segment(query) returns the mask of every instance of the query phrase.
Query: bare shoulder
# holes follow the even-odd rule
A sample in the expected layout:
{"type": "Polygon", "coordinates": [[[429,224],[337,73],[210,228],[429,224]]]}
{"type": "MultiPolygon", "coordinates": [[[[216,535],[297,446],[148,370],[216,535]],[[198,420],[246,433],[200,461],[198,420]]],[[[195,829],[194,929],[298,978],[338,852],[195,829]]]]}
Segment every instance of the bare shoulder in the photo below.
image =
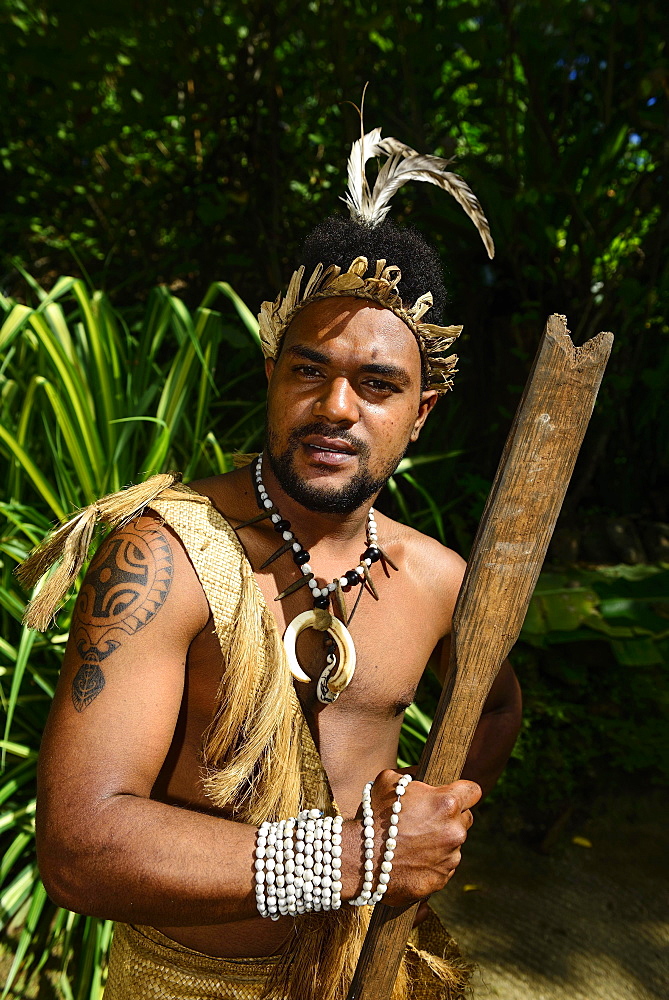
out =
{"type": "Polygon", "coordinates": [[[248,467],[244,466],[230,472],[190,482],[188,487],[209,498],[215,507],[230,521],[242,520],[249,516],[249,511],[255,511],[257,506],[248,467]]]}
{"type": "Polygon", "coordinates": [[[455,551],[431,536],[422,533],[411,527],[376,513],[380,539],[386,537],[389,546],[400,546],[407,570],[411,572],[438,578],[442,585],[454,580],[459,587],[466,564],[463,558],[455,551]]]}
{"type": "Polygon", "coordinates": [[[177,535],[155,515],[149,514],[134,519],[111,532],[100,544],[92,560],[75,603],[63,663],[40,754],[40,790],[43,817],[53,809],[63,792],[63,776],[69,776],[72,788],[87,789],[89,796],[112,788],[148,797],[170,746],[182,702],[190,642],[206,624],[210,612],[194,569],[177,535]]]}
{"type": "Polygon", "coordinates": [[[205,626],[209,618],[209,608],[195,571],[177,535],[154,514],[147,514],[134,519],[114,530],[101,542],[90,564],[75,603],[52,718],[62,722],[75,709],[79,715],[96,701],[96,707],[86,714],[99,719],[99,696],[104,688],[103,706],[116,712],[120,705],[128,705],[129,692],[133,691],[134,705],[143,704],[150,691],[155,692],[159,681],[161,698],[174,697],[177,711],[183,685],[184,667],[190,642],[205,626]]]}
{"type": "Polygon", "coordinates": [[[441,608],[444,616],[443,634],[449,633],[452,614],[466,567],[465,560],[455,551],[432,537],[382,515],[378,515],[379,535],[383,546],[386,538],[390,556],[401,561],[401,567],[409,582],[420,588],[431,608],[441,608]]]}

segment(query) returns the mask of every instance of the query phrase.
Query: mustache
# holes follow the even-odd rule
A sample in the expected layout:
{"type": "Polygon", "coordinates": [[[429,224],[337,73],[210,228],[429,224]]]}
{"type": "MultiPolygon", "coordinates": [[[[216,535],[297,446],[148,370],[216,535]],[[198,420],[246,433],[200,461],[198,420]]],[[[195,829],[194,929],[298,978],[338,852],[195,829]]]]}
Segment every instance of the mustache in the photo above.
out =
{"type": "Polygon", "coordinates": [[[370,448],[366,443],[357,437],[349,430],[332,425],[324,424],[317,422],[313,422],[292,431],[289,436],[289,446],[294,448],[301,443],[303,439],[310,435],[319,435],[323,437],[346,442],[352,446],[361,457],[368,458],[370,454],[370,448]]]}

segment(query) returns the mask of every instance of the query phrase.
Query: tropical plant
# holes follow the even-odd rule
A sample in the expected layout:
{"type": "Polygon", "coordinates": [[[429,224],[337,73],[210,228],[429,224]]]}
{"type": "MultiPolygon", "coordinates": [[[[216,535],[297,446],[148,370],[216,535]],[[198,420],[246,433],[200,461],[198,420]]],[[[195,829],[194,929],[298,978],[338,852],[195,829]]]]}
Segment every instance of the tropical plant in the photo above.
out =
{"type": "Polygon", "coordinates": [[[48,295],[34,284],[38,304],[34,308],[0,297],[4,320],[0,328],[0,459],[7,497],[0,505],[3,524],[0,540],[0,694],[5,715],[0,786],[2,857],[0,864],[0,922],[5,929],[22,928],[5,988],[6,994],[20,970],[40,970],[52,955],[60,955],[54,978],[64,997],[97,997],[100,991],[102,960],[110,935],[110,923],[57,910],[47,899],[37,871],[34,846],[35,774],[37,750],[54,690],[72,605],[65,605],[56,628],[42,637],[21,626],[25,598],[12,571],[49,529],[51,518],[62,520],[77,508],[134,480],[170,468],[182,468],[188,478],[226,471],[232,467],[231,450],[249,450],[261,431],[262,398],[252,376],[259,356],[257,323],[228,284],[214,283],[194,313],[162,286],[151,291],[144,312],[128,322],[114,311],[104,293],[88,291],[81,279],[62,278],[48,295]],[[213,306],[217,299],[229,300],[242,324],[232,325],[213,306]]]}
{"type": "Polygon", "coordinates": [[[606,566],[542,573],[513,659],[523,680],[525,703],[523,730],[498,798],[528,827],[545,830],[566,807],[589,810],[594,792],[616,792],[628,782],[642,788],[669,784],[669,571],[668,565],[606,566]]]}
{"type": "MultiPolygon", "coordinates": [[[[503,442],[509,412],[523,384],[543,322],[550,311],[565,312],[579,341],[605,328],[617,339],[566,515],[591,544],[590,518],[625,515],[639,522],[667,522],[666,478],[669,438],[663,392],[667,379],[669,327],[662,306],[669,293],[667,137],[666,5],[659,2],[554,0],[413,0],[411,4],[323,0],[300,5],[284,0],[197,0],[93,5],[75,0],[56,9],[44,0],[6,0],[0,12],[0,56],[9,71],[0,77],[0,174],[7,207],[0,218],[1,282],[13,291],[24,287],[11,262],[16,255],[47,285],[74,267],[111,292],[114,303],[135,304],[158,281],[178,282],[188,304],[197,304],[210,280],[223,272],[251,303],[274,295],[293,271],[304,234],[338,205],[344,182],[346,147],[359,130],[353,107],[367,80],[366,121],[418,148],[458,158],[457,169],[472,183],[490,219],[498,253],[489,263],[459,209],[438,193],[409,186],[398,194],[393,215],[416,225],[436,244],[446,267],[449,290],[448,322],[464,323],[457,399],[457,443],[433,442],[428,452],[468,446],[459,471],[490,479],[503,442]]],[[[579,558],[620,560],[615,551],[593,556],[584,543],[579,558]]],[[[453,483],[434,469],[444,493],[453,483]]]]}
{"type": "MultiPolygon", "coordinates": [[[[665,565],[619,565],[544,571],[533,594],[518,644],[511,655],[523,689],[524,710],[522,730],[506,772],[491,798],[497,820],[509,830],[543,838],[558,818],[581,808],[587,814],[594,793],[617,792],[628,777],[643,786],[669,784],[669,566],[665,565]]],[[[428,734],[438,690],[436,682],[428,674],[415,703],[407,710],[400,751],[405,764],[417,762],[428,734]]]]}

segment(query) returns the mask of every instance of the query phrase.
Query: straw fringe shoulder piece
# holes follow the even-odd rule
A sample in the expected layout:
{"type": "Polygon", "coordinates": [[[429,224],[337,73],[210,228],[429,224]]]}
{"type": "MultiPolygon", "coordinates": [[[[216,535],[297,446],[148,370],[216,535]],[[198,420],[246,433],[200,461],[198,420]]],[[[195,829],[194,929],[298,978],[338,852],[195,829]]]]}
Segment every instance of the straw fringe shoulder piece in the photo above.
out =
{"type": "MultiPolygon", "coordinates": [[[[295,691],[277,625],[265,602],[236,533],[208,499],[180,483],[177,474],[169,474],[106,497],[78,514],[44,541],[21,568],[20,578],[26,585],[35,584],[47,569],[57,566],[28,608],[25,620],[30,627],[46,628],[84,563],[97,521],[114,528],[151,509],[177,533],[191,561],[209,604],[222,653],[222,674],[211,723],[204,735],[202,752],[204,789],[212,802],[231,818],[254,825],[295,814],[302,808],[319,808],[331,815],[338,813],[329,784],[295,691]]],[[[169,997],[250,996],[296,1000],[345,1000],[369,918],[368,908],[343,907],[331,914],[312,914],[299,920],[299,929],[286,952],[264,970],[261,993],[139,992],[136,979],[126,989],[110,982],[107,993],[116,1000],[153,996],[169,997]]],[[[409,996],[456,999],[462,992],[464,977],[456,962],[412,948],[403,962],[392,999],[403,1000],[409,996]],[[436,992],[418,993],[409,986],[423,980],[434,985],[436,992]]],[[[127,951],[136,929],[118,929],[110,967],[117,978],[129,964],[114,957],[123,941],[127,951]]],[[[443,953],[450,940],[441,928],[443,941],[437,950],[443,953]]],[[[182,956],[188,951],[171,942],[182,956]]]]}

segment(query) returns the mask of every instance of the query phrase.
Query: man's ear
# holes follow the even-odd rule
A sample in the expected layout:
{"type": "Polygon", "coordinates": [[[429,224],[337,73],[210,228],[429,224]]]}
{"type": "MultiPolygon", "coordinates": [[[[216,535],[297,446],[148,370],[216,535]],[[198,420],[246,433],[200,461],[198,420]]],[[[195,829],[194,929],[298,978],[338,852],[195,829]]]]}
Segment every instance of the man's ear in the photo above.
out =
{"type": "Polygon", "coordinates": [[[418,414],[415,421],[410,438],[410,442],[415,442],[418,438],[424,424],[429,414],[437,402],[439,394],[434,390],[427,390],[421,393],[421,398],[419,406],[418,414]]]}
{"type": "Polygon", "coordinates": [[[275,360],[271,358],[267,358],[265,361],[265,372],[268,383],[269,382],[275,367],[275,360]]]}

